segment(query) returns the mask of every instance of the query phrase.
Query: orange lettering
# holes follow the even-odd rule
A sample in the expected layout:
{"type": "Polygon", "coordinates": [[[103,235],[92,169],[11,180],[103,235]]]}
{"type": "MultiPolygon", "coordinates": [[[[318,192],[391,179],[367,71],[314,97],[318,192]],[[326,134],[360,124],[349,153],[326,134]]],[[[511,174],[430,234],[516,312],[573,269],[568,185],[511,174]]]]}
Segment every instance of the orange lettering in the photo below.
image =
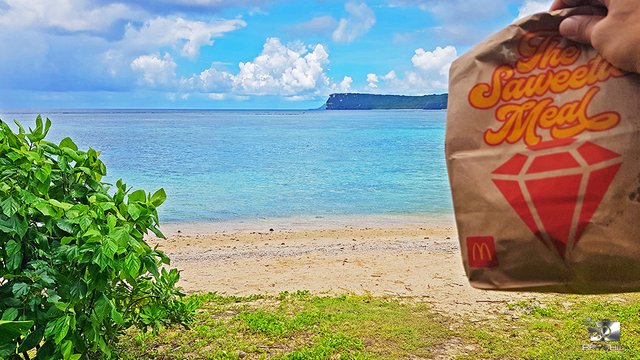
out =
{"type": "Polygon", "coordinates": [[[555,68],[559,66],[566,66],[574,64],[580,56],[581,52],[580,48],[576,45],[571,45],[567,46],[562,38],[558,36],[543,36],[545,33],[530,33],[524,36],[518,47],[518,51],[524,57],[516,62],[516,69],[519,73],[526,74],[536,69],[555,68]]]}
{"type": "Polygon", "coordinates": [[[580,46],[567,42],[556,34],[548,32],[525,33],[517,48],[521,58],[512,65],[501,65],[495,69],[489,82],[476,84],[469,92],[468,100],[470,105],[478,109],[488,109],[497,106],[494,117],[502,124],[496,129],[487,129],[484,134],[484,139],[487,144],[492,145],[522,141],[531,147],[542,141],[542,130],[548,131],[549,136],[555,139],[566,139],[571,138],[585,131],[604,131],[612,128],[620,122],[620,115],[616,112],[603,112],[590,117],[588,110],[591,102],[600,90],[595,84],[614,78],[625,76],[624,72],[614,67],[598,54],[582,65],[570,68],[564,68],[575,64],[582,54],[580,46]],[[581,99],[558,105],[554,104],[554,97],[540,98],[549,93],[560,94],[570,90],[576,90],[590,87],[581,99]]]}
{"type": "Polygon", "coordinates": [[[497,105],[500,101],[509,102],[544,95],[549,92],[556,93],[562,93],[570,89],[575,90],[601,82],[605,81],[611,78],[624,76],[623,72],[607,63],[603,58],[598,55],[587,63],[572,70],[564,69],[556,71],[552,70],[523,77],[514,77],[515,71],[511,67],[504,65],[499,67],[494,71],[491,83],[479,83],[472,88],[469,94],[469,101],[472,106],[481,109],[487,109],[497,105]]]}
{"type": "Polygon", "coordinates": [[[605,112],[592,116],[588,116],[588,107],[599,90],[598,86],[588,90],[581,100],[566,103],[560,106],[553,105],[553,100],[549,98],[541,100],[529,100],[521,104],[506,104],[499,107],[496,111],[496,119],[503,124],[496,130],[489,129],[485,131],[484,138],[486,143],[490,145],[497,145],[505,142],[514,143],[522,139],[529,147],[538,144],[542,138],[538,133],[538,129],[549,130],[552,138],[557,139],[564,139],[573,137],[585,131],[604,131],[614,127],[620,122],[620,115],[616,112],[605,112]]]}
{"type": "Polygon", "coordinates": [[[501,97],[502,80],[507,80],[514,76],[514,70],[509,66],[504,65],[499,67],[494,71],[491,84],[483,83],[476,84],[471,90],[469,94],[469,101],[472,106],[482,109],[487,109],[496,105],[499,101],[501,97]]]}

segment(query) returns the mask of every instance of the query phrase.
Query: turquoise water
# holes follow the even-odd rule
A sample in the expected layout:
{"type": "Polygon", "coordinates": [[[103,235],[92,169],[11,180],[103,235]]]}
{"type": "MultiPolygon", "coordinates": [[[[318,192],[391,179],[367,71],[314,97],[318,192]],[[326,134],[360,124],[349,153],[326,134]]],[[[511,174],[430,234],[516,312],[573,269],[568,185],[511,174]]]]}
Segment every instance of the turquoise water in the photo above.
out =
{"type": "MultiPolygon", "coordinates": [[[[69,135],[82,148],[92,147],[101,151],[108,170],[107,182],[115,183],[116,179],[123,178],[128,185],[150,191],[163,187],[169,197],[160,210],[161,222],[202,222],[279,217],[308,216],[392,214],[449,214],[452,210],[444,160],[445,111],[180,111],[176,110],[130,111],[92,111],[41,111],[54,122],[50,132],[51,141],[57,141],[69,135]]],[[[0,116],[5,121],[16,119],[27,125],[33,124],[36,112],[4,112],[0,116]]]]}

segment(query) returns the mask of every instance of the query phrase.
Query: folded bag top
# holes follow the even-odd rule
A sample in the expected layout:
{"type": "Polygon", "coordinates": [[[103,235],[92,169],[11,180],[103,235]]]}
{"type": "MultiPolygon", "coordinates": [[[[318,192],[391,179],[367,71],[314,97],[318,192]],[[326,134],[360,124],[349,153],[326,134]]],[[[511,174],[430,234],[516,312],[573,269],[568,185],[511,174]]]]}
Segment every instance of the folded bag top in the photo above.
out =
{"type": "Polygon", "coordinates": [[[472,286],[483,289],[579,293],[602,293],[640,291],[640,101],[640,77],[613,67],[589,46],[572,42],[559,36],[558,25],[566,16],[591,13],[588,8],[575,8],[534,15],[514,23],[481,43],[452,63],[450,74],[445,151],[464,268],[472,286]]]}

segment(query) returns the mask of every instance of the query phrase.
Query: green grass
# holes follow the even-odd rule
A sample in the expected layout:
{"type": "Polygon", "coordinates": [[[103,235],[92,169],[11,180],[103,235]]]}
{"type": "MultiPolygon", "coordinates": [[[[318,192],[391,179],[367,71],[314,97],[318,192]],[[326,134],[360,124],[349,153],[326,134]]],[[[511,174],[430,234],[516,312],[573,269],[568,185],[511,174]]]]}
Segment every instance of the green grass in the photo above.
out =
{"type": "Polygon", "coordinates": [[[204,295],[195,295],[201,302],[200,310],[193,325],[188,330],[176,328],[166,329],[155,335],[131,329],[120,341],[120,358],[129,359],[239,359],[242,354],[245,358],[302,359],[388,359],[405,358],[411,355],[421,358],[432,358],[434,346],[451,336],[445,322],[440,322],[443,318],[435,314],[427,303],[405,302],[368,296],[345,295],[326,297],[311,296],[308,292],[284,293],[276,297],[253,296],[249,297],[222,297],[214,294],[204,295]]]}
{"type": "Polygon", "coordinates": [[[125,359],[423,359],[456,357],[462,359],[574,359],[579,358],[625,359],[640,358],[640,295],[596,296],[576,296],[558,295],[542,302],[529,302],[523,301],[496,305],[490,316],[460,316],[437,313],[428,303],[410,299],[349,295],[313,296],[304,291],[270,296],[228,297],[215,294],[191,295],[201,304],[196,319],[189,329],[168,328],[155,335],[131,329],[121,338],[118,357],[125,359]],[[595,320],[604,319],[619,320],[622,325],[622,351],[582,350],[582,344],[589,344],[585,321],[587,317],[595,320]]]}
{"type": "Polygon", "coordinates": [[[479,323],[463,325],[460,331],[466,334],[466,339],[479,345],[475,352],[457,357],[464,359],[491,358],[514,359],[640,359],[640,295],[636,294],[609,296],[589,296],[559,295],[544,303],[523,301],[507,304],[505,313],[496,320],[486,320],[479,323]],[[621,321],[621,342],[623,350],[606,351],[602,350],[582,350],[583,344],[590,344],[586,323],[586,317],[594,320],[607,319],[621,321]]]}

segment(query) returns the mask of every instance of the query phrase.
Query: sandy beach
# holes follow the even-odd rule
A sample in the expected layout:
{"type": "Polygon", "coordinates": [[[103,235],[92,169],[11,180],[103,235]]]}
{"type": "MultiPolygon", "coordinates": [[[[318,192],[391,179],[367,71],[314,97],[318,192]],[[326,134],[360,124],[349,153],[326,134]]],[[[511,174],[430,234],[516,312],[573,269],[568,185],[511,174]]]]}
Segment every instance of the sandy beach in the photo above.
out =
{"type": "Polygon", "coordinates": [[[197,224],[176,224],[163,227],[167,240],[151,239],[172,258],[172,266],[182,271],[181,286],[188,292],[214,292],[227,295],[276,294],[283,291],[308,290],[315,294],[353,293],[405,297],[432,303],[437,310],[452,314],[486,314],[491,309],[504,308],[504,303],[526,299],[539,301],[546,295],[509,292],[482,291],[470,287],[464,273],[453,217],[369,217],[363,218],[264,219],[248,222],[197,224]]]}

